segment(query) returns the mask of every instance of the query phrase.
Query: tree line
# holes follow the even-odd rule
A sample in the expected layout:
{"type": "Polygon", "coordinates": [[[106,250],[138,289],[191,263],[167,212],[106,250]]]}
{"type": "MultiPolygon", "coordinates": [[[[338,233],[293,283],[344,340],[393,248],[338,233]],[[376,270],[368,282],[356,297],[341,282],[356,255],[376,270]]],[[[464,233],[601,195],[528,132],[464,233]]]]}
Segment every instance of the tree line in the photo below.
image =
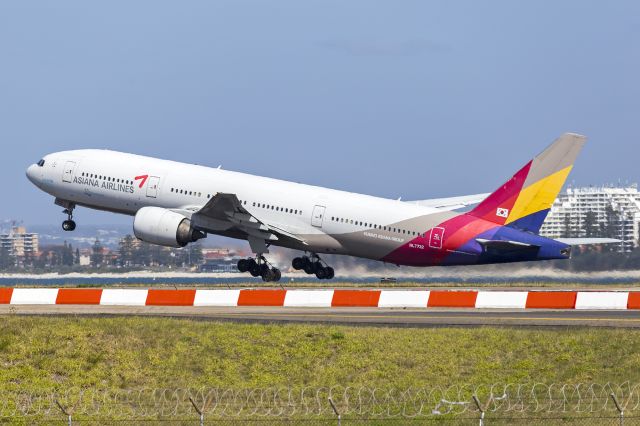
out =
{"type": "Polygon", "coordinates": [[[71,270],[102,269],[130,269],[154,267],[165,268],[177,268],[198,266],[203,263],[202,245],[197,242],[180,249],[174,248],[162,247],[143,242],[127,234],[119,243],[117,250],[112,251],[107,249],[100,240],[96,239],[91,247],[87,264],[79,249],[66,241],[61,245],[54,245],[42,247],[39,254],[27,253],[20,257],[14,256],[8,247],[0,247],[0,270],[35,270],[39,271],[46,270],[66,271],[71,270]]]}

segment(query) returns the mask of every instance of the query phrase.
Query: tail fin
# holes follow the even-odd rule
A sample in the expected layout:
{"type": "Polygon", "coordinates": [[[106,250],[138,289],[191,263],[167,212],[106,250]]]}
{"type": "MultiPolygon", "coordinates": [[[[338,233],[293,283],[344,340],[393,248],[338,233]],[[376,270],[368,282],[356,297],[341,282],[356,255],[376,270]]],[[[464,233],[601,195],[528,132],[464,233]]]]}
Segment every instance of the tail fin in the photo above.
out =
{"type": "Polygon", "coordinates": [[[565,133],[553,142],[550,146],[521,169],[509,180],[488,197],[468,214],[502,225],[506,225],[537,234],[572,168],[574,163],[586,140],[584,136],[572,133],[565,133]]]}

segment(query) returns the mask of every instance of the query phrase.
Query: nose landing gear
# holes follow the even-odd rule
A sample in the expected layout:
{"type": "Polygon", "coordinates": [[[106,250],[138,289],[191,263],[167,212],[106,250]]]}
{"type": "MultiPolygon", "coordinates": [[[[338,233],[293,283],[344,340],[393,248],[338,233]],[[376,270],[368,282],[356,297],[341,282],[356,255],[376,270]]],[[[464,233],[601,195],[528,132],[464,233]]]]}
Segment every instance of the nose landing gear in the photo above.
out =
{"type": "Polygon", "coordinates": [[[292,262],[292,267],[297,270],[304,270],[305,273],[310,274],[315,274],[318,279],[330,279],[334,278],[335,273],[334,269],[322,261],[318,255],[314,254],[310,256],[295,257],[292,262]]]}
{"type": "Polygon", "coordinates": [[[237,264],[237,269],[241,272],[249,272],[254,277],[260,276],[264,282],[278,282],[281,278],[281,271],[272,265],[261,255],[260,255],[255,258],[240,259],[237,264]]]}
{"type": "Polygon", "coordinates": [[[62,226],[63,230],[66,231],[74,231],[76,228],[76,224],[74,220],[73,219],[73,207],[69,207],[71,208],[67,208],[62,212],[66,214],[67,214],[68,218],[67,220],[63,221],[62,226]]]}

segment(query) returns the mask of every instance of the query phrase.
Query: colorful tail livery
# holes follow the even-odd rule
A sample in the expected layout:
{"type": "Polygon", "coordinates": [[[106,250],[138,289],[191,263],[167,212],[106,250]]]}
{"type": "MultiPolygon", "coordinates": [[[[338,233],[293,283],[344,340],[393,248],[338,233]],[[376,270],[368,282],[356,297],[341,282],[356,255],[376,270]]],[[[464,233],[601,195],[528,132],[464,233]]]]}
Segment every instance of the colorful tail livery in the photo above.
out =
{"type": "Polygon", "coordinates": [[[540,154],[528,163],[509,180],[474,209],[470,214],[479,218],[501,225],[505,225],[529,232],[538,233],[552,205],[564,184],[572,168],[574,163],[586,140],[584,136],[571,133],[565,133],[540,154]]]}
{"type": "Polygon", "coordinates": [[[479,205],[469,212],[460,214],[434,215],[440,219],[425,234],[394,251],[384,258],[387,262],[410,264],[415,266],[440,265],[479,264],[558,259],[567,259],[570,255],[570,245],[609,243],[617,240],[593,239],[552,240],[537,235],[552,205],[565,182],[587,138],[581,135],[566,133],[517,172],[509,180],[483,200],[479,205]]]}

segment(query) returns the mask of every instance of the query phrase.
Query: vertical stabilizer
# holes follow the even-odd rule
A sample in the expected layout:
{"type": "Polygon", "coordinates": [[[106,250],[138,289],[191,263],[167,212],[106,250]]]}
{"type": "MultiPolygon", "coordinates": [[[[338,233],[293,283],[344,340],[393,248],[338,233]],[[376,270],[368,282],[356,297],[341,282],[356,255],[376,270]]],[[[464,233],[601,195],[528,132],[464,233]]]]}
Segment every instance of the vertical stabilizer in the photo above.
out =
{"type": "Polygon", "coordinates": [[[556,140],[546,149],[523,167],[509,180],[494,192],[468,214],[496,223],[500,225],[506,225],[538,234],[551,206],[562,188],[578,155],[586,141],[586,137],[578,134],[570,133],[565,133],[556,140]]]}

